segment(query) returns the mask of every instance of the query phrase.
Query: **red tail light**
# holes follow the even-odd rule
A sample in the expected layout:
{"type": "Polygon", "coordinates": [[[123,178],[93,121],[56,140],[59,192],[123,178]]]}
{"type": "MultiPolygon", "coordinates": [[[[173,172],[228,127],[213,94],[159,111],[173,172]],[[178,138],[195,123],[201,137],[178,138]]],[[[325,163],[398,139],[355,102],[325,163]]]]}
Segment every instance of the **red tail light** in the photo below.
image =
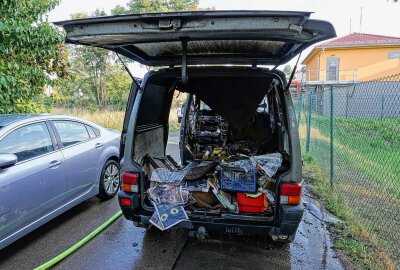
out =
{"type": "Polygon", "coordinates": [[[122,206],[125,206],[130,207],[131,205],[131,200],[127,198],[122,198],[121,201],[120,200],[122,206]]]}
{"type": "Polygon", "coordinates": [[[123,190],[127,192],[132,192],[137,193],[138,191],[138,184],[139,174],[137,173],[133,173],[125,172],[122,174],[122,178],[123,190]]]}
{"type": "Polygon", "coordinates": [[[280,202],[282,204],[296,205],[300,204],[301,198],[302,187],[301,183],[283,183],[282,185],[281,183],[280,202]]]}

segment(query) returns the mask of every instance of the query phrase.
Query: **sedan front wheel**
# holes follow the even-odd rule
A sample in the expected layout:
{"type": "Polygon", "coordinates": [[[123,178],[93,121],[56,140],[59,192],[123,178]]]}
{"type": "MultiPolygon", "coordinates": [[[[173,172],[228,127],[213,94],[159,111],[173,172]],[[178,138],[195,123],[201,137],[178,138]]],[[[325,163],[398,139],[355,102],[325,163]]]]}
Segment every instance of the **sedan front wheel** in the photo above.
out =
{"type": "Polygon", "coordinates": [[[119,165],[116,161],[112,160],[108,160],[110,161],[107,161],[103,168],[100,179],[100,185],[98,197],[102,199],[109,199],[113,198],[118,191],[118,190],[120,186],[120,169],[119,165]]]}

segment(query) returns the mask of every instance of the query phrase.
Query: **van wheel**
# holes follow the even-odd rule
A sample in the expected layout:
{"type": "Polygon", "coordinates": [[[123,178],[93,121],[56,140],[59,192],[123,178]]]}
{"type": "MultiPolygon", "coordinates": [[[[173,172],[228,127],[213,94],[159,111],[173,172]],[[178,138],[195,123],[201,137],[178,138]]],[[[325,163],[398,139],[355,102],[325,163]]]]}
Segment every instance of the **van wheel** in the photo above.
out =
{"type": "Polygon", "coordinates": [[[116,194],[117,193],[120,186],[120,169],[119,165],[116,161],[112,160],[108,160],[105,164],[102,170],[100,178],[99,189],[99,194],[96,196],[99,198],[105,200],[113,198],[116,194]]]}

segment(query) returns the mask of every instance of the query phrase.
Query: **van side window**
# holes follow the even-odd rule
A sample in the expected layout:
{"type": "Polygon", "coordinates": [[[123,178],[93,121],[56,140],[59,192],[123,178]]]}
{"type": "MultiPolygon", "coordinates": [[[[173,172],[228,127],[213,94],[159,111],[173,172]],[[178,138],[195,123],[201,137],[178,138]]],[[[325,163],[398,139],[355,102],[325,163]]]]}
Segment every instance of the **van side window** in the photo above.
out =
{"type": "Polygon", "coordinates": [[[53,146],[49,132],[45,123],[37,123],[24,126],[13,131],[0,141],[0,153],[6,153],[15,154],[17,157],[19,162],[43,155],[50,152],[54,150],[53,146]]]}

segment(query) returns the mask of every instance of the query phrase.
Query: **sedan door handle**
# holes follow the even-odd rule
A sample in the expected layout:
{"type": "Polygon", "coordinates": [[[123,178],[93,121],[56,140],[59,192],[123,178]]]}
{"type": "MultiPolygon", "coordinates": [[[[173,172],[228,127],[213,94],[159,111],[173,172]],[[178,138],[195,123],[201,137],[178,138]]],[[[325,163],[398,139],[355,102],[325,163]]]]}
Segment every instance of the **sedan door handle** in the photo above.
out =
{"type": "Polygon", "coordinates": [[[95,148],[100,148],[104,145],[101,143],[96,143],[95,146],[95,148]]]}
{"type": "Polygon", "coordinates": [[[55,160],[51,162],[50,163],[48,166],[50,168],[58,168],[62,163],[62,161],[56,160],[55,160]]]}

